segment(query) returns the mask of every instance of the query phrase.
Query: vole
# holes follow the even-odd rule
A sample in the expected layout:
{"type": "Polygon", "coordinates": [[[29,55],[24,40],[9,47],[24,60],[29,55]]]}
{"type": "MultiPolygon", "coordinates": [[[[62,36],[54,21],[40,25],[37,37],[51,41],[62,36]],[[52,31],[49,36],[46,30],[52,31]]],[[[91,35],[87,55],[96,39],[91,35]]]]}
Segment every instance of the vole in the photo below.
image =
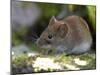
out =
{"type": "Polygon", "coordinates": [[[90,49],[92,42],[92,37],[87,23],[82,17],[74,15],[70,16],[68,16],[68,17],[62,20],[57,20],[54,16],[51,18],[47,28],[46,28],[40,36],[40,37],[36,42],[37,46],[39,47],[48,49],[48,55],[51,51],[51,54],[53,51],[53,54],[60,54],[64,53],[69,54],[79,54],[84,53],[90,50],[90,49]]]}

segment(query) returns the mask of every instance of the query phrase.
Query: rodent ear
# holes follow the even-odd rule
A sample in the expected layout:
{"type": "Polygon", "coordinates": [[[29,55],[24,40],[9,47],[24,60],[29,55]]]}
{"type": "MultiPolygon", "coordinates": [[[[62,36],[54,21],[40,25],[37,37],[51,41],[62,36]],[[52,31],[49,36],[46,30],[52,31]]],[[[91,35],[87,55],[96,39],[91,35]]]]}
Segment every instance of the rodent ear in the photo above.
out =
{"type": "Polygon", "coordinates": [[[62,38],[64,38],[68,32],[68,27],[66,23],[64,23],[60,25],[58,29],[58,35],[62,38]]]}
{"type": "Polygon", "coordinates": [[[53,17],[50,19],[49,25],[52,25],[57,22],[57,18],[56,20],[55,16],[51,16],[53,17]]]}

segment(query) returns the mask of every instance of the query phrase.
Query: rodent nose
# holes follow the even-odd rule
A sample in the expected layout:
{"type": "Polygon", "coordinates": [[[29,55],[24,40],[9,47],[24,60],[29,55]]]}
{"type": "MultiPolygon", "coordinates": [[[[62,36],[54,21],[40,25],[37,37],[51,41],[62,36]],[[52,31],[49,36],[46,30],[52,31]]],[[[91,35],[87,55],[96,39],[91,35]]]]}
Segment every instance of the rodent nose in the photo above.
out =
{"type": "Polygon", "coordinates": [[[36,45],[36,46],[41,47],[42,46],[44,41],[43,42],[41,38],[39,38],[38,40],[37,38],[36,45]]]}
{"type": "Polygon", "coordinates": [[[39,39],[37,39],[36,43],[35,41],[36,46],[39,46],[39,39]]]}

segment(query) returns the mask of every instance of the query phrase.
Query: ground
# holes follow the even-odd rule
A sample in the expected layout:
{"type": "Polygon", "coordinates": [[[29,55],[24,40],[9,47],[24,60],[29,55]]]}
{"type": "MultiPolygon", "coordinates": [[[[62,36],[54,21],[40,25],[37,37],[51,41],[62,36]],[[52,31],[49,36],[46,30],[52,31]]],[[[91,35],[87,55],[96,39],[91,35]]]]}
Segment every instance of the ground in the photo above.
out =
{"type": "Polygon", "coordinates": [[[14,56],[13,54],[12,59],[12,72],[13,74],[26,73],[34,73],[49,72],[62,71],[66,71],[81,70],[86,70],[95,69],[96,67],[96,58],[95,53],[87,53],[79,55],[71,55],[65,56],[67,55],[52,56],[48,56],[36,54],[37,55],[30,53],[32,54],[22,54],[18,56],[14,56]]]}

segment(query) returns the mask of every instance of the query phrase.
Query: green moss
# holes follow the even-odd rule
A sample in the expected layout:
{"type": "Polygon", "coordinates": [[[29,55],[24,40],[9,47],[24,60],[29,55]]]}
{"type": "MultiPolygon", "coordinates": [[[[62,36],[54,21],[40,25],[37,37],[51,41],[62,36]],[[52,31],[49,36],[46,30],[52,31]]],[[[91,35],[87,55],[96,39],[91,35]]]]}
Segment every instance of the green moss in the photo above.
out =
{"type": "MultiPolygon", "coordinates": [[[[68,55],[70,56],[61,55],[57,57],[52,57],[54,56],[51,57],[47,56],[43,56],[44,59],[44,57],[53,58],[55,63],[57,62],[58,63],[65,69],[63,70],[67,70],[65,71],[70,70],[64,66],[66,65],[64,64],[67,64],[75,66],[79,68],[81,69],[79,70],[84,70],[95,69],[96,67],[96,59],[95,61],[96,57],[95,59],[95,54],[84,54],[80,55],[68,55]],[[89,64],[83,65],[79,65],[75,64],[74,60],[75,58],[79,58],[81,62],[82,61],[85,61],[89,64]]],[[[34,63],[32,62],[36,60],[31,59],[28,57],[26,56],[28,55],[23,54],[25,55],[21,55],[17,57],[13,60],[12,59],[12,63],[16,65],[17,66],[24,66],[30,63],[30,65],[34,63]]],[[[50,72],[57,71],[50,68],[47,69],[49,70],[43,70],[38,67],[36,69],[35,67],[33,71],[36,72],[50,72]]]]}
{"type": "Polygon", "coordinates": [[[13,59],[12,60],[12,64],[16,64],[18,66],[22,66],[28,63],[26,62],[29,60],[27,55],[25,54],[21,54],[23,55],[20,55],[16,57],[13,59]]]}
{"type": "Polygon", "coordinates": [[[83,60],[94,59],[95,57],[95,55],[91,54],[85,54],[78,56],[81,57],[79,58],[83,60]]]}
{"type": "Polygon", "coordinates": [[[55,62],[67,63],[71,63],[73,58],[74,57],[62,55],[57,58],[55,58],[55,62]]]}
{"type": "Polygon", "coordinates": [[[85,55],[81,55],[79,58],[82,60],[84,60],[88,62],[89,63],[85,66],[80,66],[82,70],[83,69],[95,69],[96,67],[96,59],[95,54],[84,54],[85,55]]]}

